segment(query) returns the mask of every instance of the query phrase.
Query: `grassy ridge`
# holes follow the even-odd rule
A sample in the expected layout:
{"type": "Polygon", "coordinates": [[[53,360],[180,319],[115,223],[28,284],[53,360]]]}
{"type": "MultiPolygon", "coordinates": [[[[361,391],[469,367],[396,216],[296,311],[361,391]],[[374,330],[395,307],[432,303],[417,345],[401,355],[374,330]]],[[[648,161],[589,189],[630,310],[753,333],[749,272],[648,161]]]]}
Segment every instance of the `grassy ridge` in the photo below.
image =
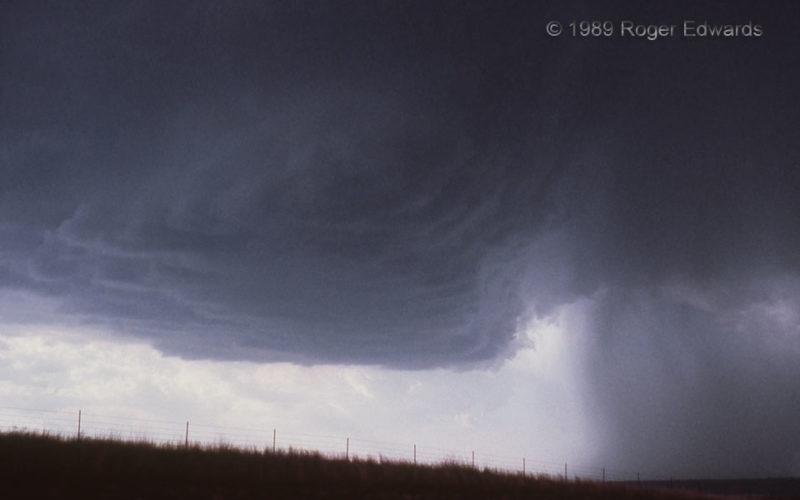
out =
{"type": "Polygon", "coordinates": [[[687,499],[709,498],[687,493],[584,482],[572,482],[479,470],[462,465],[444,464],[435,466],[370,460],[328,459],[316,453],[274,453],[220,446],[213,447],[162,445],[91,439],[78,440],[24,433],[0,434],[0,498],[44,498],[61,499],[84,498],[145,499],[180,498],[217,499],[241,498],[414,499],[687,499]]]}

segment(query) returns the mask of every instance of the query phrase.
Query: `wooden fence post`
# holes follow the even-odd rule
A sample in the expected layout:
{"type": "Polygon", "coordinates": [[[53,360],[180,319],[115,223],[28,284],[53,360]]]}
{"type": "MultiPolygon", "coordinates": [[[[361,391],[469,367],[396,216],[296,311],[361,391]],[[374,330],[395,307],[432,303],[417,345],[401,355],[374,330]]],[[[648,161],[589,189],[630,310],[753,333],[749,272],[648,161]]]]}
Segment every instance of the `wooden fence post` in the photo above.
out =
{"type": "Polygon", "coordinates": [[[188,448],[188,440],[189,426],[189,422],[187,419],[186,423],[185,434],[185,447],[188,448]]]}
{"type": "Polygon", "coordinates": [[[77,438],[80,442],[81,436],[81,421],[82,411],[83,410],[79,409],[78,416],[78,423],[77,438]]]}

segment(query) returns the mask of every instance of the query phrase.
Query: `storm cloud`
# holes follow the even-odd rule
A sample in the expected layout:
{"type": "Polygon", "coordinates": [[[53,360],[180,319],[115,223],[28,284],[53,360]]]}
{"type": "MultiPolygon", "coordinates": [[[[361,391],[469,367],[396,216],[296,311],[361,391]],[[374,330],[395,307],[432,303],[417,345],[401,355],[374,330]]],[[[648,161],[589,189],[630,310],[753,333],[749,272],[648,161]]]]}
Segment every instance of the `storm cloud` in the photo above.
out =
{"type": "Polygon", "coordinates": [[[790,474],[800,466],[795,418],[800,412],[800,175],[798,61],[788,21],[798,10],[790,4],[676,4],[656,9],[610,2],[587,5],[466,3],[192,3],[108,5],[12,3],[2,15],[2,181],[0,188],[0,310],[7,322],[42,321],[102,325],[183,358],[365,364],[397,368],[459,368],[496,363],[513,355],[525,324],[581,299],[592,304],[581,334],[585,339],[584,386],[610,454],[624,456],[628,464],[681,474],[790,474]],[[543,31],[546,21],[571,17],[637,18],[650,23],[679,23],[684,19],[760,23],[766,34],[759,38],[646,40],[551,38],[543,31]]]}

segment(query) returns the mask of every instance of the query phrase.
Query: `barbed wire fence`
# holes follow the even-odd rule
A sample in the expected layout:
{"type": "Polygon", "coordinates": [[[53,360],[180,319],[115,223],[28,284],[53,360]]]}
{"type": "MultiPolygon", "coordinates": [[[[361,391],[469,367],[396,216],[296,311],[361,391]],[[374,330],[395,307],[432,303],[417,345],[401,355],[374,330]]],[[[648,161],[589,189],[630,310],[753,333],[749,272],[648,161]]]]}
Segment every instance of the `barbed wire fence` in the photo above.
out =
{"type": "Polygon", "coordinates": [[[266,428],[240,427],[188,421],[176,421],[134,417],[114,416],[82,410],[69,411],[0,406],[0,432],[28,432],[70,438],[92,438],[161,444],[225,446],[269,452],[314,452],[330,458],[359,459],[372,459],[384,461],[397,461],[423,465],[456,464],[503,472],[570,480],[619,481],[640,481],[640,473],[602,467],[539,460],[529,457],[514,457],[484,454],[477,450],[459,450],[445,449],[420,443],[405,443],[362,439],[351,436],[335,436],[281,431],[278,427],[266,428]]]}

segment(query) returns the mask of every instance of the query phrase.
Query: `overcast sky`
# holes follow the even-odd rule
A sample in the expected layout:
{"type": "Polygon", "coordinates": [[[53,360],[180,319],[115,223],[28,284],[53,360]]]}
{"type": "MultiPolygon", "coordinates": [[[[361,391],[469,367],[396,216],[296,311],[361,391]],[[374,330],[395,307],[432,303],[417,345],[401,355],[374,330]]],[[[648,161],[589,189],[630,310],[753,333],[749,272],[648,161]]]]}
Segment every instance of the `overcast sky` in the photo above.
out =
{"type": "Polygon", "coordinates": [[[606,464],[668,476],[800,476],[800,57],[796,48],[800,10],[795,2],[185,2],[24,2],[5,2],[0,10],[0,338],[2,405],[57,409],[95,406],[109,412],[200,413],[234,423],[256,408],[273,420],[331,432],[428,439],[432,445],[493,447],[499,453],[606,464]],[[684,36],[684,21],[693,25],[746,25],[733,36],[684,36]],[[623,22],[676,26],[656,40],[622,31],[623,22]],[[571,21],[609,20],[610,36],[573,35],[571,21]],[[560,36],[547,35],[550,20],[562,24],[560,36]]]}

